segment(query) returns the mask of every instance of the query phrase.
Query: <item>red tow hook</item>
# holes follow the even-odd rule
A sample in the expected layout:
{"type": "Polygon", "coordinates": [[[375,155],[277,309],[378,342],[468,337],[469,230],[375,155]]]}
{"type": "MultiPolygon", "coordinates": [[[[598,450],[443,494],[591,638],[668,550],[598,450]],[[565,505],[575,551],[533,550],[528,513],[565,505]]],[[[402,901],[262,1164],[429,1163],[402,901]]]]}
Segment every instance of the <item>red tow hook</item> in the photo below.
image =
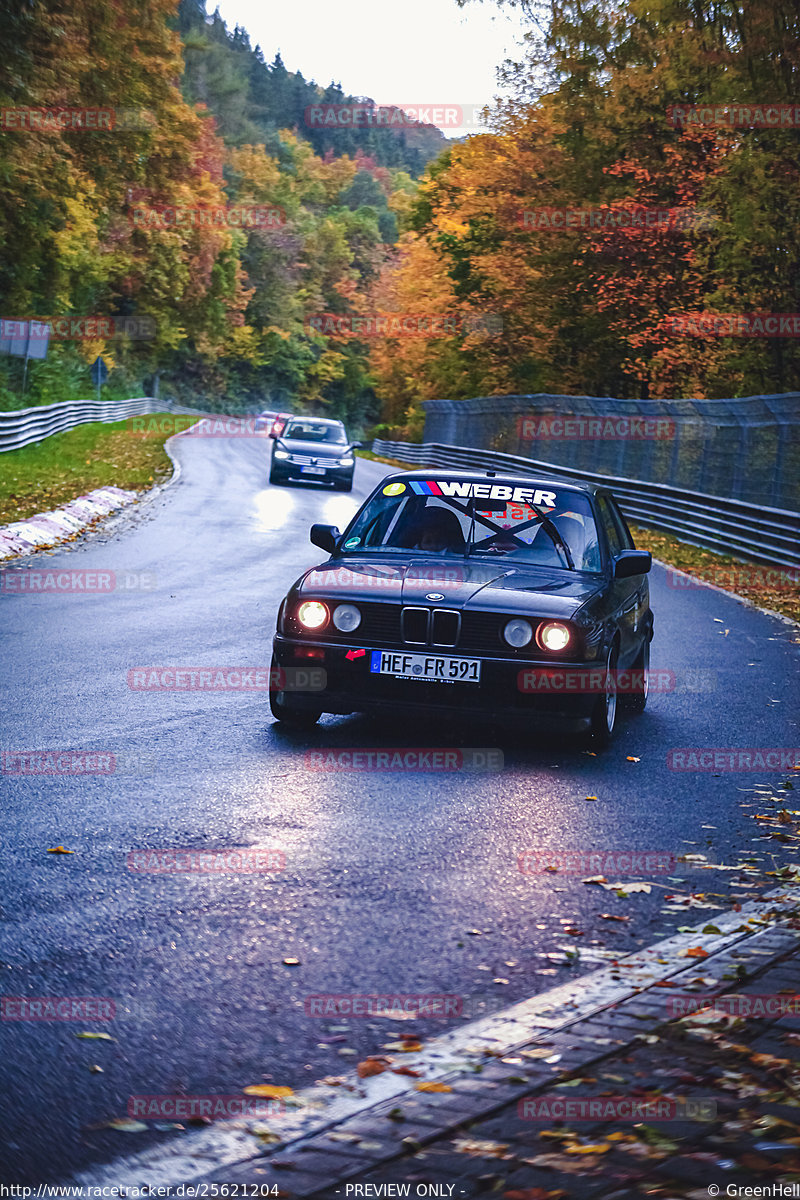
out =
{"type": "Polygon", "coordinates": [[[345,656],[347,660],[352,661],[366,655],[366,649],[349,650],[345,656]]]}

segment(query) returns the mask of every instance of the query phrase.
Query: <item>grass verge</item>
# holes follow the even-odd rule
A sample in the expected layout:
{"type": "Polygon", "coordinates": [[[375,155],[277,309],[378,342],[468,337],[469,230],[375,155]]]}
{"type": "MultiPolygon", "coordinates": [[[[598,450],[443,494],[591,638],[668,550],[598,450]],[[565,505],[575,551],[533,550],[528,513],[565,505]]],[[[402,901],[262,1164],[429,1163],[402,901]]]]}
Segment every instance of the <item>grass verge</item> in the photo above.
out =
{"type": "Polygon", "coordinates": [[[701,548],[682,541],[667,532],[636,526],[630,526],[637,548],[649,550],[655,557],[691,575],[740,596],[761,608],[777,612],[800,623],[800,571],[796,568],[780,568],[747,561],[701,548]]]}
{"type": "MultiPolygon", "coordinates": [[[[7,524],[56,508],[95,488],[113,486],[131,490],[144,490],[168,478],[173,467],[163,447],[164,442],[176,428],[174,417],[165,414],[165,431],[133,432],[130,419],[109,424],[89,423],[50,437],[29,446],[0,454],[0,524],[7,524]]],[[[147,423],[155,425],[162,414],[155,414],[147,423]]]]}

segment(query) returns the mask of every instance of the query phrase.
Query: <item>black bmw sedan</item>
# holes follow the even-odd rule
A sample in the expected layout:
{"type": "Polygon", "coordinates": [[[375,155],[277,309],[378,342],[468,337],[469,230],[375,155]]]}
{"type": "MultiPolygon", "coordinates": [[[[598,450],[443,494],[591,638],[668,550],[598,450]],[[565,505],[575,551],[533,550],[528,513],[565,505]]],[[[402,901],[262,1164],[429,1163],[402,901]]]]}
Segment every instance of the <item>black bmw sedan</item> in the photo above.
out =
{"type": "Polygon", "coordinates": [[[334,419],[310,417],[291,417],[283,427],[273,426],[273,446],[269,477],[270,483],[279,484],[294,480],[333,484],[337,490],[351,491],[355,465],[353,450],[361,446],[361,442],[349,442],[343,422],[334,419]]]}
{"type": "Polygon", "coordinates": [[[618,700],[640,711],[646,704],[653,621],[649,600],[650,553],[636,550],[624,517],[610,492],[584,483],[429,469],[384,478],[343,532],[329,525],[312,525],[311,541],[331,555],[327,562],[307,572],[295,583],[280,606],[274,643],[272,713],[279,720],[309,727],[325,712],[342,714],[358,711],[454,712],[499,721],[535,723],[543,714],[580,721],[600,745],[608,742],[615,728],[618,700]]]}

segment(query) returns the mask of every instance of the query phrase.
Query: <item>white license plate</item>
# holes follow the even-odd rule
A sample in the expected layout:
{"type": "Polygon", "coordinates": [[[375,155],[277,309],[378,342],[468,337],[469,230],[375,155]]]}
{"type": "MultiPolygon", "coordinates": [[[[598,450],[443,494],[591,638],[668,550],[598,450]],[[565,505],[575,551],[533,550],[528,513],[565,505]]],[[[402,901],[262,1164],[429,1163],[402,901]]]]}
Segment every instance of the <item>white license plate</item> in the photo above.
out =
{"type": "Polygon", "coordinates": [[[480,683],[481,660],[448,657],[427,654],[386,651],[371,651],[370,673],[386,674],[396,678],[405,678],[439,682],[461,682],[480,683]]]}
{"type": "Polygon", "coordinates": [[[322,468],[309,466],[300,466],[301,473],[313,475],[325,475],[326,471],[322,468]]]}

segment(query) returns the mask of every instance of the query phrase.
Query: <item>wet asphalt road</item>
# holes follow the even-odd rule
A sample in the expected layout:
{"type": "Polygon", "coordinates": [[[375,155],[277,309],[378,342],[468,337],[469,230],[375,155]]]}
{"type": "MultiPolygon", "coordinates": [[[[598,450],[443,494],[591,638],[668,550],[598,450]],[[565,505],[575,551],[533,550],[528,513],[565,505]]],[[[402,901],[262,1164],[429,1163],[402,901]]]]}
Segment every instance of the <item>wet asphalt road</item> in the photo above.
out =
{"type": "Polygon", "coordinates": [[[312,733],[288,733],[272,722],[265,693],[140,693],[127,686],[130,668],[156,665],[268,667],[277,606],[296,575],[324,557],[307,539],[313,520],[343,524],[387,468],[359,459],[353,496],[266,484],[267,443],[261,439],[182,439],[175,443],[183,478],[99,535],[23,564],[139,573],[144,587],[98,595],[0,595],[4,697],[3,750],[75,749],[114,753],[120,767],[108,777],[2,777],[0,992],[4,996],[113,998],[117,1016],[112,1022],[1,1022],[0,1179],[19,1185],[57,1179],[175,1133],[124,1134],[95,1126],[125,1114],[130,1095],[236,1093],[245,1085],[266,1081],[296,1087],[345,1070],[400,1031],[432,1034],[448,1026],[441,1021],[323,1020],[305,1015],[304,998],[321,993],[456,994],[474,1016],[547,988],[614,955],[657,940],[697,914],[661,912],[668,892],[725,892],[736,877],[679,864],[665,886],[625,900],[564,873],[523,876],[516,865],[521,851],[607,848],[701,853],[727,864],[745,849],[768,868],[778,843],[760,840],[750,788],[786,781],[787,771],[711,775],[669,771],[665,757],[672,747],[797,747],[797,634],[792,627],[706,588],[675,589],[658,566],[650,579],[656,627],[652,664],[676,673],[675,691],[652,697],[644,716],[624,717],[612,749],[592,757],[575,739],[504,734],[489,725],[456,729],[327,716],[312,733]],[[334,773],[308,770],[304,752],[319,747],[502,746],[503,773],[334,773]],[[145,847],[218,848],[270,846],[286,852],[286,870],[276,874],[180,876],[137,874],[127,869],[127,853],[145,847]],[[86,1031],[109,1031],[113,1042],[77,1039],[86,1031]],[[564,946],[580,946],[580,963],[567,966],[564,946]],[[622,924],[599,917],[608,912],[632,918],[622,924]],[[75,854],[46,854],[60,844],[75,854]]]}

